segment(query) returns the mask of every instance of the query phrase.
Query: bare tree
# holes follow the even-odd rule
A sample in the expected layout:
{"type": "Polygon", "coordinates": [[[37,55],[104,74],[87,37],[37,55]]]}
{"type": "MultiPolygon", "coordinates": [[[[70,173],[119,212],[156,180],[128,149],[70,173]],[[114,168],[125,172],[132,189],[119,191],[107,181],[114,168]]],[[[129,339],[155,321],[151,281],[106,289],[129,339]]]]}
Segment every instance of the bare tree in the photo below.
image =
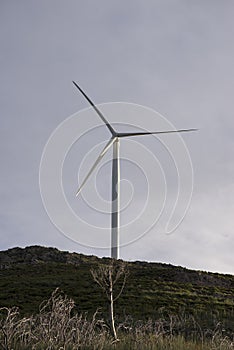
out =
{"type": "Polygon", "coordinates": [[[109,305],[109,314],[111,330],[113,336],[115,341],[119,341],[118,340],[115,324],[114,309],[114,305],[115,301],[119,298],[122,293],[125,286],[127,277],[129,273],[126,262],[120,262],[112,259],[109,265],[101,265],[95,269],[91,269],[91,273],[95,282],[99,285],[105,294],[107,298],[109,305]]]}

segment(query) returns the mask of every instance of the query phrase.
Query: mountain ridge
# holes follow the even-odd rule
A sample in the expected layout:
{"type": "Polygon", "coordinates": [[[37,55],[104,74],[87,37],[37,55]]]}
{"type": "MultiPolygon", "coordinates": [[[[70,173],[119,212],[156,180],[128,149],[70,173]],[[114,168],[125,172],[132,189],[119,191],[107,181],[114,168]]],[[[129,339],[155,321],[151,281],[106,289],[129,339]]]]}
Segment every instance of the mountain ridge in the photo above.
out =
{"type": "MultiPolygon", "coordinates": [[[[48,247],[37,245],[27,246],[25,248],[17,247],[10,248],[6,250],[0,251],[0,269],[6,269],[18,264],[36,264],[54,262],[75,265],[75,266],[87,261],[87,259],[94,263],[102,262],[106,261],[107,262],[112,259],[108,257],[100,258],[94,255],[87,255],[80,253],[66,251],[62,251],[55,247],[48,247]]],[[[185,267],[169,264],[171,263],[152,262],[142,261],[136,260],[138,261],[126,261],[126,264],[133,266],[150,267],[152,266],[157,267],[169,267],[174,270],[178,277],[181,273],[185,278],[180,282],[188,282],[192,279],[184,276],[186,273],[193,277],[195,282],[202,284],[211,283],[218,283],[218,285],[231,286],[230,280],[225,283],[224,280],[220,279],[221,276],[229,277],[231,280],[234,275],[207,271],[190,269],[185,267]]]]}

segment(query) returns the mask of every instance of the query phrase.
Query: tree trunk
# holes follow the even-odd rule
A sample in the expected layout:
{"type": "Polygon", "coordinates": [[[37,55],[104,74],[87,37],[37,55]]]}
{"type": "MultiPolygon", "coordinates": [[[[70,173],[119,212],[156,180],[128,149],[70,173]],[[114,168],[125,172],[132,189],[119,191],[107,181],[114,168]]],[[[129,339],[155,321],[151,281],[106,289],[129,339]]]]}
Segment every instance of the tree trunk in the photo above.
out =
{"type": "Polygon", "coordinates": [[[115,327],[114,314],[114,306],[113,293],[112,276],[110,276],[110,317],[111,331],[113,336],[115,340],[118,340],[116,331],[115,327]]]}

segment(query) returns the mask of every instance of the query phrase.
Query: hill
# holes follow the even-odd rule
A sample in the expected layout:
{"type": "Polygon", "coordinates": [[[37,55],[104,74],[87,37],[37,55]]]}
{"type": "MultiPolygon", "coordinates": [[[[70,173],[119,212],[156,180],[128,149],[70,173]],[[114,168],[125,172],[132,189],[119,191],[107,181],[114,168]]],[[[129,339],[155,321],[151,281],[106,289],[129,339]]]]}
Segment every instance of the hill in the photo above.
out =
{"type": "MultiPolygon", "coordinates": [[[[124,292],[116,304],[116,312],[119,318],[129,315],[135,319],[141,319],[156,318],[166,314],[192,314],[208,327],[210,322],[222,321],[228,330],[234,331],[234,276],[214,273],[190,270],[182,267],[177,267],[169,264],[151,263],[137,261],[127,263],[130,272],[124,292]]],[[[37,246],[23,248],[15,248],[0,252],[0,306],[18,306],[23,315],[37,313],[39,306],[43,300],[48,298],[54,289],[58,287],[75,300],[78,311],[92,313],[98,308],[105,314],[106,310],[106,304],[104,296],[101,290],[93,281],[90,270],[101,264],[108,264],[111,259],[60,251],[55,248],[49,248],[37,246]]]]}

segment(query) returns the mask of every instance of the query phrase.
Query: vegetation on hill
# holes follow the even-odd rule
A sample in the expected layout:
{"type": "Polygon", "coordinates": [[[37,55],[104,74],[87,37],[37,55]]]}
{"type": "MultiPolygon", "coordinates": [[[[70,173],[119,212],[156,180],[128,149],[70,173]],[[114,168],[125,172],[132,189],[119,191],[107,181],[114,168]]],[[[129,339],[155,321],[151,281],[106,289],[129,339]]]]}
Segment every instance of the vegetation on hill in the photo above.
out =
{"type": "MultiPolygon", "coordinates": [[[[164,330],[169,334],[168,326],[172,319],[176,319],[181,328],[176,334],[180,336],[182,328],[186,328],[186,332],[192,335],[194,324],[198,325],[202,331],[210,330],[214,332],[218,324],[222,325],[223,337],[232,337],[234,330],[234,276],[198,271],[194,271],[168,264],[140,262],[127,262],[129,273],[124,291],[117,301],[115,307],[117,319],[117,324],[122,324],[131,318],[131,328],[140,322],[144,325],[151,321],[164,320],[164,330]],[[185,327],[178,319],[183,320],[190,320],[185,327]]],[[[91,270],[110,263],[110,259],[106,258],[101,259],[76,253],[62,252],[54,248],[48,248],[37,246],[22,248],[15,248],[0,252],[0,307],[11,307],[15,306],[19,308],[20,315],[27,317],[38,314],[38,309],[43,300],[47,299],[56,288],[60,289],[70,298],[74,300],[73,312],[86,315],[87,319],[91,319],[98,308],[100,319],[106,319],[108,313],[105,298],[98,285],[93,282],[91,270]]]]}
{"type": "Polygon", "coordinates": [[[118,325],[118,340],[112,337],[107,323],[96,312],[90,320],[84,315],[74,312],[74,301],[56,289],[48,300],[45,300],[40,307],[38,314],[22,318],[19,314],[17,308],[0,308],[0,348],[4,350],[61,350],[94,349],[99,350],[106,349],[127,350],[131,349],[152,350],[229,350],[233,349],[233,340],[223,334],[223,331],[219,324],[214,330],[202,330],[193,318],[175,317],[171,317],[167,320],[161,319],[154,321],[152,320],[135,322],[128,319],[118,325]]]}

